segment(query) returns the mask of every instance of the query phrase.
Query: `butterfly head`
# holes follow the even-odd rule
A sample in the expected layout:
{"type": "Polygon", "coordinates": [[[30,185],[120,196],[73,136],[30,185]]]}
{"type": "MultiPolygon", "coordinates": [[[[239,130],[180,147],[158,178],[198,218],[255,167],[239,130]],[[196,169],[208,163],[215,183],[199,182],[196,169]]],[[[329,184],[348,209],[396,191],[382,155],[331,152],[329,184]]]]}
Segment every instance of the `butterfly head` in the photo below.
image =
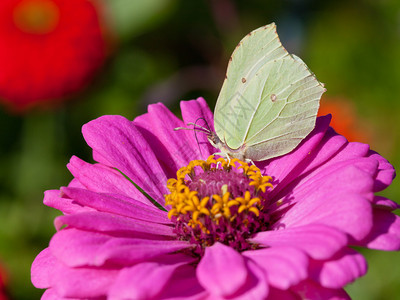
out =
{"type": "Polygon", "coordinates": [[[245,160],[249,158],[246,156],[247,146],[245,143],[237,149],[233,149],[228,146],[225,140],[221,140],[215,131],[211,130],[207,125],[208,128],[203,127],[195,123],[188,123],[187,126],[193,126],[193,128],[183,127],[178,127],[173,130],[192,130],[195,132],[199,131],[205,133],[210,144],[215,148],[219,149],[221,151],[218,153],[214,153],[215,155],[219,155],[224,157],[237,158],[241,160],[245,160]]]}
{"type": "Polygon", "coordinates": [[[220,150],[222,145],[223,147],[223,143],[215,132],[211,131],[210,130],[207,134],[207,138],[211,145],[216,148],[220,150]]]}

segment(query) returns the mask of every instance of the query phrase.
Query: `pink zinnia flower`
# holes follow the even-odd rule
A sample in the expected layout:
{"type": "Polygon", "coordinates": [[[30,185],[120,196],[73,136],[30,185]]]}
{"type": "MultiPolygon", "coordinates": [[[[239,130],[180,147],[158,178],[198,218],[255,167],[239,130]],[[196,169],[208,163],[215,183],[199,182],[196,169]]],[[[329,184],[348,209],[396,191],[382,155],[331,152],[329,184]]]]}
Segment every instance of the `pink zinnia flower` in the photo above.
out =
{"type": "Polygon", "coordinates": [[[348,142],[329,127],[330,116],[319,117],[313,132],[291,153],[252,166],[236,160],[202,160],[218,150],[212,148],[201,133],[197,134],[198,143],[192,131],[174,131],[173,129],[203,117],[212,128],[212,114],[204,100],[200,99],[181,103],[183,121],[177,118],[162,104],[150,105],[148,113],[130,121],[120,116],[103,116],[83,126],[83,134],[98,164],[90,164],[73,156],[68,166],[74,178],[68,187],[45,192],[44,203],[63,212],[54,222],[57,230],[48,247],[39,254],[32,265],[32,282],[36,287],[46,289],[43,299],[80,299],[97,298],[124,299],[283,299],[348,299],[343,287],[366,273],[367,267],[364,257],[350,247],[357,246],[383,250],[400,250],[400,218],[391,212],[400,206],[390,200],[374,194],[389,186],[395,174],[393,167],[365,144],[348,142]],[[138,190],[133,183],[142,188],[147,196],[138,190]],[[155,200],[160,209],[153,204],[155,200]]]}

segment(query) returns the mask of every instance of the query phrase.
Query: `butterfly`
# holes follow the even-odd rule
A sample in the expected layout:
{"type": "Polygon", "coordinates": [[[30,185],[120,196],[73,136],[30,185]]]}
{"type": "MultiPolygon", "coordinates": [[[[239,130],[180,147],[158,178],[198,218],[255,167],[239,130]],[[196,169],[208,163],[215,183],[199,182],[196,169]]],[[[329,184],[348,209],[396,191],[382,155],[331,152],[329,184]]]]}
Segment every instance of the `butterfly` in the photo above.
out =
{"type": "Polygon", "coordinates": [[[218,97],[214,113],[214,124],[215,132],[192,123],[196,127],[206,131],[208,140],[214,147],[221,151],[217,154],[249,161],[262,161],[289,153],[314,129],[321,96],[326,90],[300,58],[287,52],[280,42],[274,23],[253,30],[240,41],[230,58],[225,79],[218,97]]]}

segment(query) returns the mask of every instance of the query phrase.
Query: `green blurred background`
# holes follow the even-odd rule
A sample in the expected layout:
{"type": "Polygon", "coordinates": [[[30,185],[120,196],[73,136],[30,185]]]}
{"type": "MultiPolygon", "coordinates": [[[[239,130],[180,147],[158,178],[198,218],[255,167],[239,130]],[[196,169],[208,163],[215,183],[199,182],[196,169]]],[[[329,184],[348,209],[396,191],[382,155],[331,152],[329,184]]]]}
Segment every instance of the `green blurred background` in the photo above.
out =
{"type": "MultiPolygon", "coordinates": [[[[396,0],[317,1],[297,0],[288,1],[202,0],[193,1],[183,0],[103,0],[107,26],[115,38],[107,62],[88,88],[54,109],[36,109],[17,116],[0,107],[0,261],[8,274],[7,283],[11,299],[38,299],[42,292],[30,284],[30,265],[37,254],[46,246],[55,231],[52,222],[58,212],[42,205],[43,191],[65,185],[72,179],[65,166],[73,154],[91,162],[91,152],[81,136],[80,128],[85,123],[103,114],[119,114],[131,119],[145,112],[148,104],[161,101],[179,115],[179,101],[203,96],[213,108],[224,76],[229,56],[240,39],[251,30],[272,22],[276,22],[282,42],[289,51],[301,57],[328,89],[322,101],[337,106],[332,118],[340,124],[342,107],[350,105],[350,124],[343,135],[357,135],[351,139],[370,143],[372,148],[384,156],[399,170],[400,164],[400,2],[396,0]]],[[[400,254],[368,250],[363,252],[369,261],[369,273],[346,289],[354,299],[393,299],[400,296],[400,254]]],[[[381,194],[400,202],[400,185],[396,179],[394,184],[381,194]]]]}

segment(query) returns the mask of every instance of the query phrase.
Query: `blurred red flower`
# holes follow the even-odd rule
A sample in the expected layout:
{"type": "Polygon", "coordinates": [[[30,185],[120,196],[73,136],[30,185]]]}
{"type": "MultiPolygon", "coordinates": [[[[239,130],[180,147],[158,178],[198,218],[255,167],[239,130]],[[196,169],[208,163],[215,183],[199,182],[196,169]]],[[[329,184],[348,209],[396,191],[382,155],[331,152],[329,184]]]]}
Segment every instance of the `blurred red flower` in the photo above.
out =
{"type": "Polygon", "coordinates": [[[6,290],[5,292],[6,287],[7,277],[6,272],[0,264],[0,300],[6,300],[9,298],[6,295],[6,290]]]}
{"type": "Polygon", "coordinates": [[[323,96],[318,113],[318,116],[322,116],[328,114],[332,114],[332,118],[331,125],[335,130],[338,133],[346,137],[349,142],[356,141],[366,143],[371,143],[372,137],[371,131],[369,127],[365,124],[360,116],[358,116],[354,103],[350,100],[345,98],[335,97],[329,97],[323,96]]]}
{"type": "Polygon", "coordinates": [[[54,101],[77,91],[87,84],[94,73],[102,64],[105,58],[106,46],[101,26],[99,13],[95,3],[88,0],[0,0],[0,99],[13,109],[22,110],[39,103],[54,101]]]}

